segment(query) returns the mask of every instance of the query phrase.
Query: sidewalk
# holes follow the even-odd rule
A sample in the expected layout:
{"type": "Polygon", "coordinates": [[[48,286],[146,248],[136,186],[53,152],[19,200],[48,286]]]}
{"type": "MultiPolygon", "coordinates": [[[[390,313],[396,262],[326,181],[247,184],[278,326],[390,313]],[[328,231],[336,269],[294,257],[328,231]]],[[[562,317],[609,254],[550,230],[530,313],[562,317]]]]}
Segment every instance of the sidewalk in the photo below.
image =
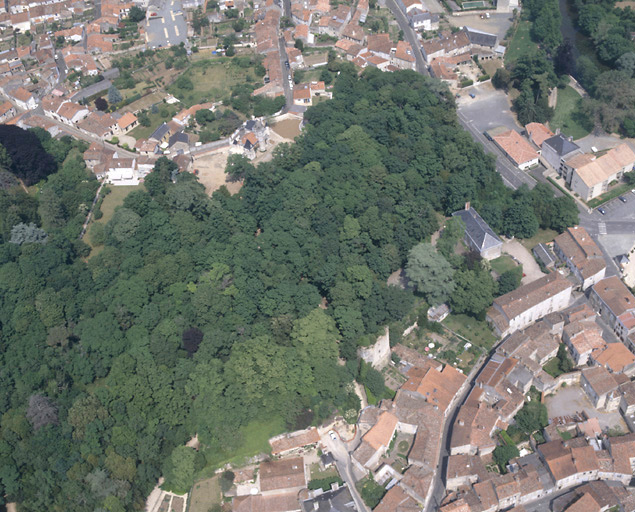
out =
{"type": "Polygon", "coordinates": [[[578,205],[590,214],[593,210],[584,202],[573,194],[566,186],[564,179],[558,175],[555,171],[551,171],[550,173],[545,173],[546,177],[550,178],[560,186],[569,196],[575,200],[578,205]]]}

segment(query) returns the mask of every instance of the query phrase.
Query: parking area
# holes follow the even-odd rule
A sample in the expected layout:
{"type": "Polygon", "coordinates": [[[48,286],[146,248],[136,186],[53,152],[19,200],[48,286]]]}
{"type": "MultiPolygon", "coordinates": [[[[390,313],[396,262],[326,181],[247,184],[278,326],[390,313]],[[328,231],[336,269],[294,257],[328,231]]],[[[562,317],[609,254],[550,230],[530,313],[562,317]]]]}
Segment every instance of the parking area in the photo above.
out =
{"type": "Polygon", "coordinates": [[[482,133],[487,130],[500,126],[504,126],[512,129],[521,130],[520,126],[518,126],[511,110],[511,106],[507,96],[503,91],[497,90],[488,82],[464,89],[457,101],[458,108],[461,115],[482,133]],[[469,96],[470,93],[475,94],[474,99],[469,96]]]}
{"type": "Polygon", "coordinates": [[[574,416],[584,411],[588,417],[593,417],[598,418],[600,425],[603,429],[614,429],[618,428],[625,433],[629,431],[626,424],[618,411],[609,413],[596,410],[591,403],[582,389],[578,385],[560,388],[556,394],[547,396],[545,401],[548,411],[549,419],[565,416],[574,416]]]}
{"type": "Polygon", "coordinates": [[[522,265],[524,277],[523,277],[521,282],[523,285],[528,284],[536,280],[545,275],[540,268],[532,254],[521,244],[516,240],[509,240],[503,243],[503,252],[508,254],[514,258],[518,262],[522,265]]]}
{"type": "Polygon", "coordinates": [[[460,27],[467,26],[485,32],[497,35],[499,40],[502,40],[512,23],[512,15],[509,13],[499,13],[491,12],[489,18],[481,18],[481,13],[463,14],[459,16],[448,16],[448,20],[450,24],[456,27],[460,27]]]}
{"type": "Polygon", "coordinates": [[[159,6],[150,6],[150,10],[146,24],[146,39],[149,48],[154,48],[174,46],[187,42],[187,25],[180,0],[162,0],[159,6]]]}

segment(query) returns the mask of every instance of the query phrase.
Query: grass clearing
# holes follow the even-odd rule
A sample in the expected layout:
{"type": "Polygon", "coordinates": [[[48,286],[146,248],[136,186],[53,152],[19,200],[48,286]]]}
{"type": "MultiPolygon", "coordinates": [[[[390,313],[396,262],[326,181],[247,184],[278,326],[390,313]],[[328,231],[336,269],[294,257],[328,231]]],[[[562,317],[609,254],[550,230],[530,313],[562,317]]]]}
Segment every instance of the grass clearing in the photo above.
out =
{"type": "Polygon", "coordinates": [[[139,190],[143,188],[140,184],[136,186],[113,186],[109,187],[111,191],[105,196],[101,206],[101,210],[103,214],[102,218],[96,221],[104,224],[108,223],[114,214],[116,207],[122,205],[125,198],[128,194],[134,190],[139,190]]]}
{"type": "Polygon", "coordinates": [[[499,257],[490,261],[491,266],[494,271],[500,276],[505,272],[514,268],[518,265],[516,263],[508,254],[504,254],[499,257]]]}
{"type": "Polygon", "coordinates": [[[148,116],[150,120],[150,126],[146,127],[146,126],[139,125],[128,134],[136,139],[146,139],[164,122],[169,122],[175,114],[181,110],[182,106],[179,104],[171,105],[164,103],[157,104],[156,112],[153,113],[151,108],[148,112],[148,116]]]}
{"type": "Polygon", "coordinates": [[[184,71],[181,75],[190,79],[193,85],[193,90],[182,90],[173,83],[167,90],[180,100],[185,107],[207,102],[215,102],[229,98],[232,86],[249,82],[256,83],[258,88],[263,84],[262,79],[256,75],[253,63],[244,67],[229,59],[220,58],[213,60],[203,60],[199,61],[184,71]]]}
{"type": "Polygon", "coordinates": [[[559,234],[556,230],[546,229],[547,230],[540,229],[537,234],[530,238],[524,239],[519,239],[520,243],[526,248],[530,251],[534,247],[540,243],[544,243],[551,242],[559,234]]]}
{"type": "Polygon", "coordinates": [[[625,184],[618,185],[611,190],[591,200],[587,203],[590,208],[595,208],[621,195],[627,194],[632,189],[633,185],[627,183],[625,184]]]}
{"type": "Polygon", "coordinates": [[[505,53],[505,63],[508,64],[514,62],[523,55],[532,55],[538,52],[538,45],[532,41],[530,36],[531,22],[523,20],[521,20],[518,24],[515,34],[509,43],[505,53]]]}
{"type": "Polygon", "coordinates": [[[201,472],[200,477],[210,476],[218,468],[228,463],[237,464],[242,464],[246,458],[253,456],[260,453],[270,453],[271,449],[268,440],[272,437],[285,431],[285,424],[283,419],[277,416],[273,416],[266,419],[253,420],[248,424],[238,430],[235,434],[235,438],[241,441],[237,448],[207,450],[205,454],[207,465],[201,472]]]}
{"type": "Polygon", "coordinates": [[[219,482],[219,476],[215,476],[201,481],[195,482],[191,490],[189,501],[189,512],[208,512],[214,504],[221,504],[221,492],[219,482]]]}
{"type": "Polygon", "coordinates": [[[555,378],[564,373],[560,368],[559,364],[559,360],[556,356],[550,360],[543,366],[543,370],[551,376],[555,378]]]}
{"type": "Polygon", "coordinates": [[[451,314],[442,322],[446,327],[467,339],[473,344],[484,348],[488,350],[493,346],[497,339],[488,325],[485,321],[480,321],[472,317],[462,314],[451,314]]]}
{"type": "Polygon", "coordinates": [[[319,463],[315,463],[311,464],[310,469],[310,479],[313,480],[322,479],[339,476],[337,469],[334,466],[321,471],[319,463]]]}
{"type": "Polygon", "coordinates": [[[580,106],[582,98],[577,91],[570,86],[568,86],[563,89],[558,89],[557,98],[557,102],[553,118],[550,122],[550,126],[552,130],[559,129],[563,133],[570,136],[575,140],[579,139],[588,135],[591,131],[588,126],[588,121],[582,112],[580,106]]]}

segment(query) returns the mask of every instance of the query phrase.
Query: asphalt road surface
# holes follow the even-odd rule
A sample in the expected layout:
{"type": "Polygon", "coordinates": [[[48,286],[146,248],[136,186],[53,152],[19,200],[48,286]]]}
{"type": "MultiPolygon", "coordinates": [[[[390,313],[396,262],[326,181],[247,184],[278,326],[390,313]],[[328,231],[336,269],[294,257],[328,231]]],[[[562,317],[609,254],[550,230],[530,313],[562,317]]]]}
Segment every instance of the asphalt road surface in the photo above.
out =
{"type": "Polygon", "coordinates": [[[411,45],[416,61],[416,70],[420,73],[427,76],[430,75],[423,57],[417,35],[410,25],[407,19],[394,0],[386,0],[386,4],[395,17],[401,30],[403,31],[406,41],[411,45]]]}

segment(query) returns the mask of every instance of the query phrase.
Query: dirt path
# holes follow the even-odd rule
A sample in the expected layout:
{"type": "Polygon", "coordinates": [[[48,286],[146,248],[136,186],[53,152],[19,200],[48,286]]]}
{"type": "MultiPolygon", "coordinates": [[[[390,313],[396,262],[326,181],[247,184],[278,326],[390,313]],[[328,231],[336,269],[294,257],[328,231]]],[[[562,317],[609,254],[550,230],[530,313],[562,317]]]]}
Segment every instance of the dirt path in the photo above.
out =
{"type": "Polygon", "coordinates": [[[522,279],[521,283],[524,285],[534,281],[545,275],[542,271],[530,252],[516,240],[508,240],[503,245],[503,252],[508,254],[523,266],[523,272],[525,275],[522,279]]]}

